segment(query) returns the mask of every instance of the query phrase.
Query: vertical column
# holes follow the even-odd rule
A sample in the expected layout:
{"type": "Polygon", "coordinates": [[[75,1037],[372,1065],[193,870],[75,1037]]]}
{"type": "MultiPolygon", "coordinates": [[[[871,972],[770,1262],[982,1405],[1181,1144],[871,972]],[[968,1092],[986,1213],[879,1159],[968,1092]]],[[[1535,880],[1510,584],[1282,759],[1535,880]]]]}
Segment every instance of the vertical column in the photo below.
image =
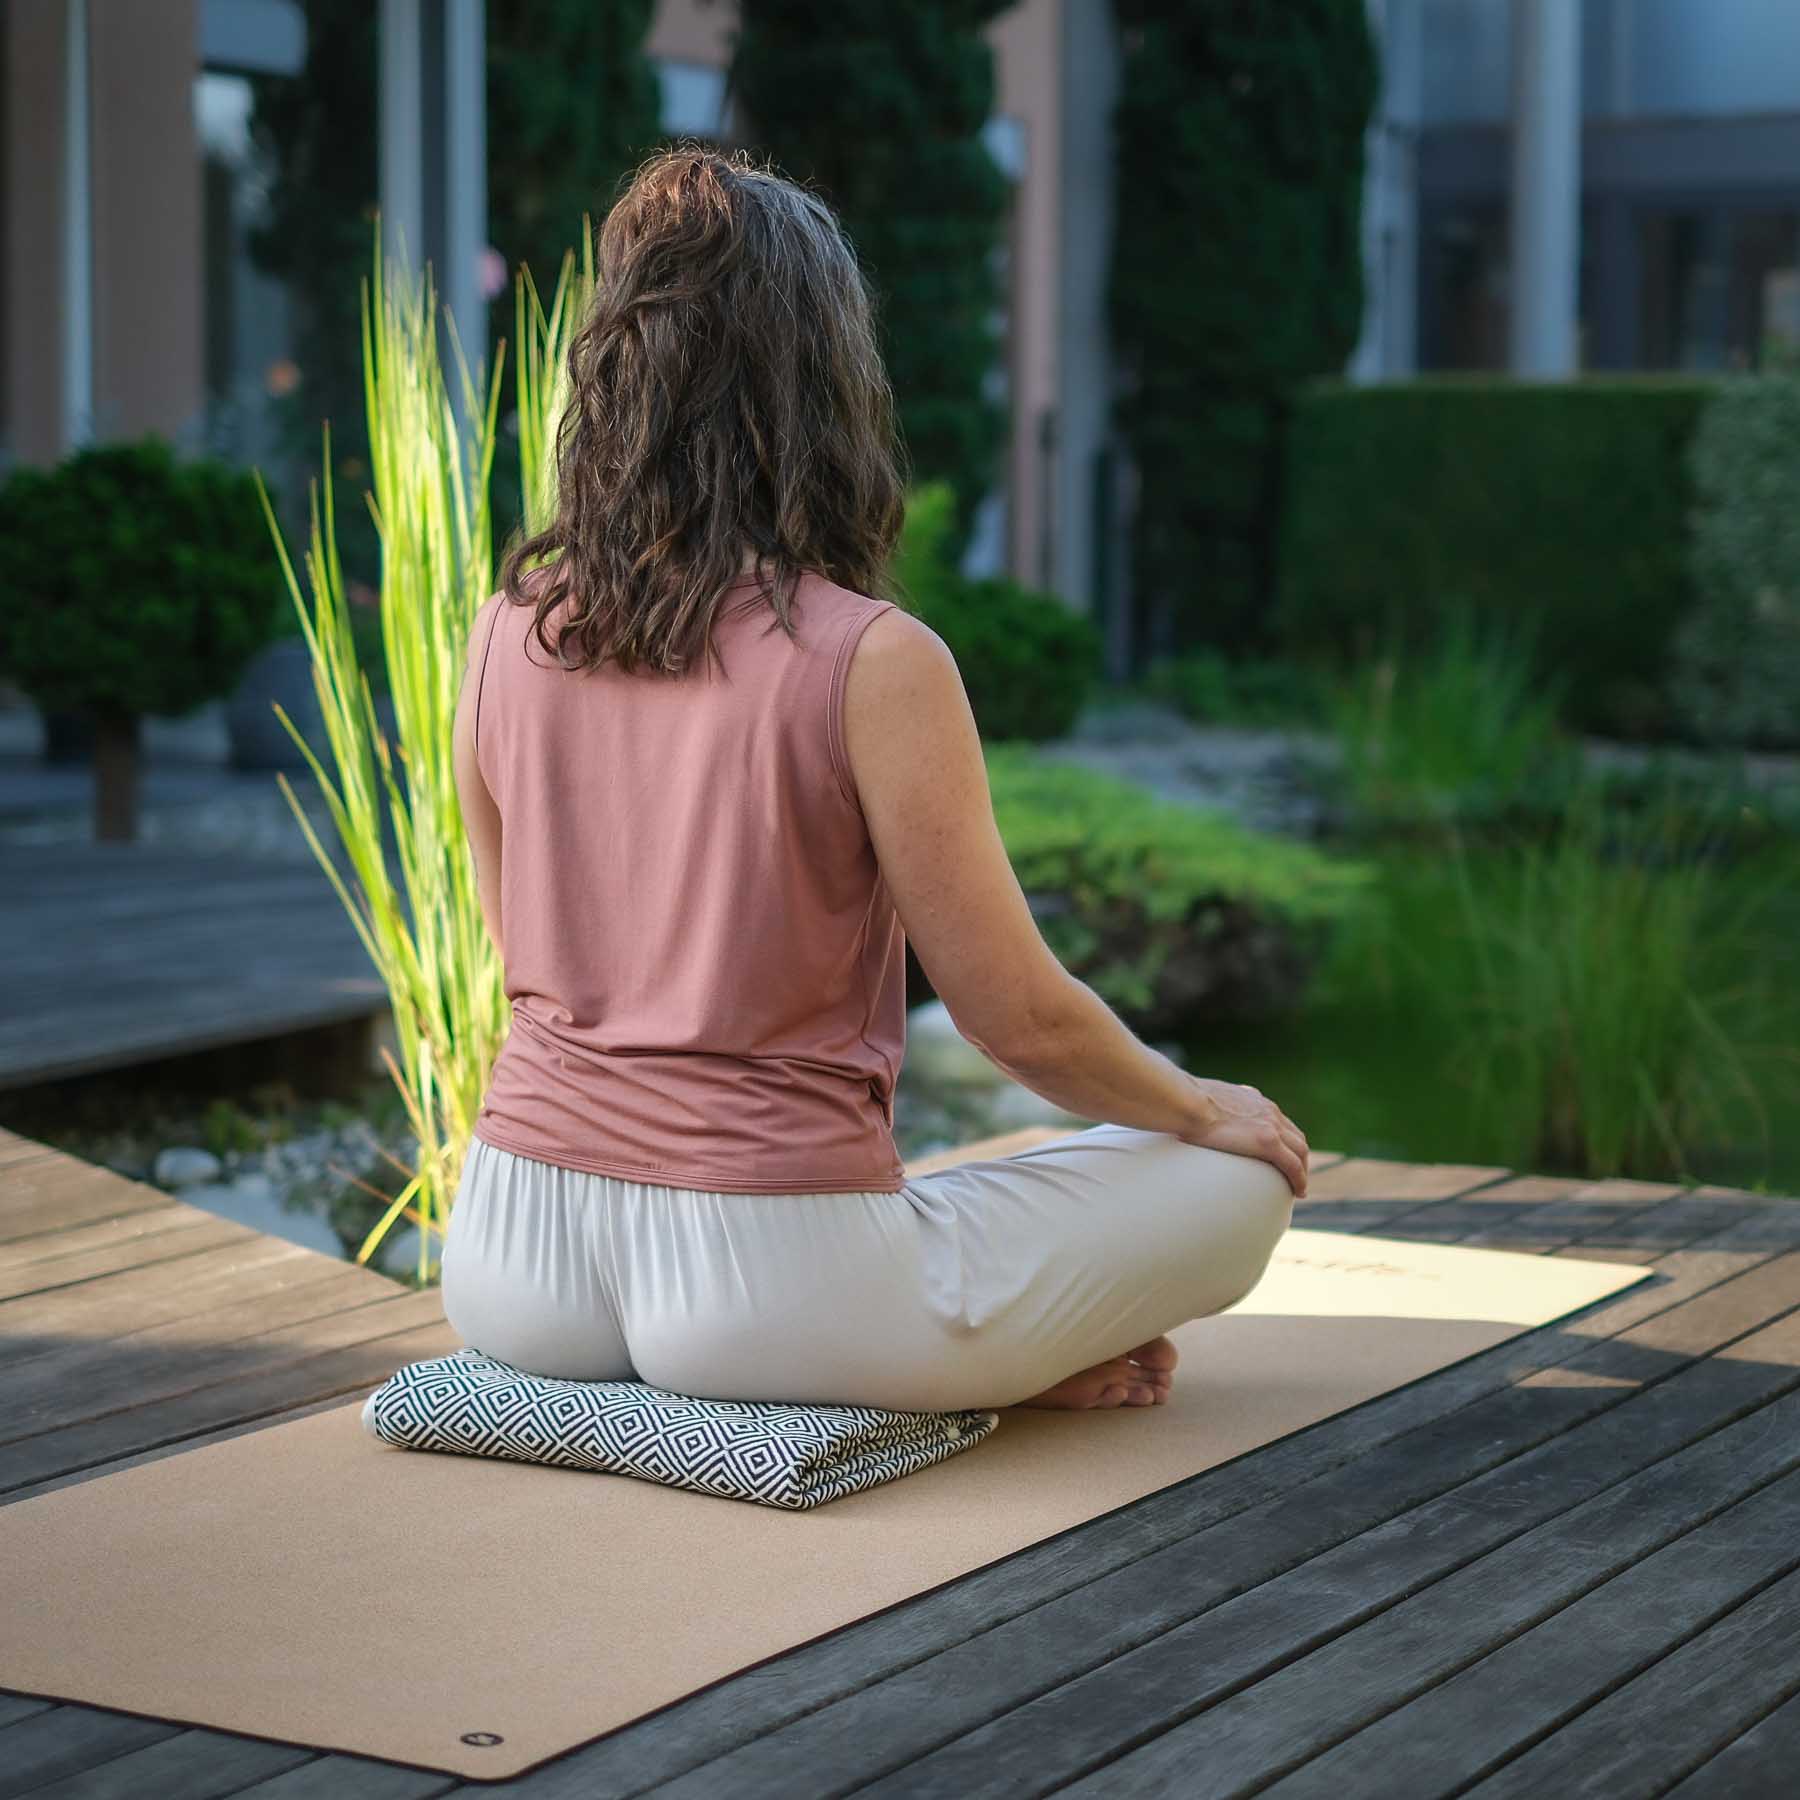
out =
{"type": "Polygon", "coordinates": [[[1513,0],[1513,105],[1510,211],[1510,365],[1515,376],[1560,379],[1577,372],[1578,258],[1580,202],[1580,0],[1513,0]]]}
{"type": "Polygon", "coordinates": [[[1048,583],[1074,610],[1090,614],[1106,636],[1110,672],[1122,676],[1130,653],[1122,631],[1115,460],[1110,456],[1112,371],[1106,296],[1112,249],[1114,165],[1111,121],[1119,83],[1119,47],[1108,0],[1064,0],[1057,60],[1061,118],[1060,255],[1057,267],[1056,355],[1058,450],[1045,524],[1054,533],[1048,583]]]}
{"type": "Polygon", "coordinates": [[[61,236],[61,290],[64,319],[62,336],[61,435],[63,447],[71,450],[85,443],[92,433],[94,401],[93,354],[92,170],[88,12],[86,0],[65,0],[63,143],[64,200],[61,236]]]}
{"type": "Polygon", "coordinates": [[[440,277],[443,300],[454,320],[457,336],[474,378],[486,355],[486,305],[480,285],[480,260],[487,232],[484,0],[445,0],[444,182],[444,265],[440,277]]]}
{"type": "Polygon", "coordinates": [[[66,228],[68,133],[64,117],[69,85],[65,69],[69,33],[64,0],[44,0],[41,4],[0,7],[6,52],[0,71],[7,85],[0,123],[6,132],[4,238],[0,269],[6,285],[4,316],[6,375],[5,451],[9,460],[41,466],[58,461],[66,447],[68,333],[72,322],[66,300],[71,242],[66,228]]]}
{"type": "Polygon", "coordinates": [[[1362,333],[1348,368],[1350,379],[1365,383],[1412,373],[1417,367],[1417,136],[1421,112],[1420,0],[1368,0],[1369,25],[1378,45],[1382,88],[1367,136],[1362,228],[1365,278],[1365,305],[1362,333]]]}
{"type": "Polygon", "coordinates": [[[159,0],[155,7],[121,7],[85,0],[90,23],[91,186],[93,382],[92,434],[107,441],[150,433],[196,448],[203,419],[205,286],[203,269],[202,168],[193,108],[200,25],[198,0],[159,0]]]}
{"type": "Polygon", "coordinates": [[[380,185],[382,257],[420,267],[425,255],[423,156],[422,47],[420,0],[380,0],[379,26],[380,104],[380,185]]]}

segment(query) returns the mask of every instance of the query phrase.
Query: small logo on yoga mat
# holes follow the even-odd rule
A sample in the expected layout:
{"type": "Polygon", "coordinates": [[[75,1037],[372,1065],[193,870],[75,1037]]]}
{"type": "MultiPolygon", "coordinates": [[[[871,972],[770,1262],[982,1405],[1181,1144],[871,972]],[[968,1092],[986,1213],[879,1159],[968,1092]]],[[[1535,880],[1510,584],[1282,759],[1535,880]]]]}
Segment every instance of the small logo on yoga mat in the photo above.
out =
{"type": "Polygon", "coordinates": [[[474,1731],[461,1734],[461,1742],[474,1746],[485,1747],[501,1744],[504,1740],[500,1734],[484,1731],[474,1731]]]}

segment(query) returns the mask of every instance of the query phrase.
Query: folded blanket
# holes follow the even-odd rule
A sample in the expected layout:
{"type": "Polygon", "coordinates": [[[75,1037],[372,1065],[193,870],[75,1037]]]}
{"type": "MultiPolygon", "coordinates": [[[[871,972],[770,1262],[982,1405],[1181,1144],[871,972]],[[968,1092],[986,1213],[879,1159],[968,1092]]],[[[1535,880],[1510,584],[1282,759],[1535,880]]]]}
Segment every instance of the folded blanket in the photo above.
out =
{"type": "Polygon", "coordinates": [[[404,1366],[370,1395],[360,1416],[370,1435],[394,1447],[488,1456],[625,1475],[781,1508],[804,1510],[919,1470],[977,1444],[997,1427],[997,1411],[913,1412],[854,1406],[721,1400],[682,1395],[635,1381],[581,1381],[532,1375],[469,1346],[404,1366]]]}

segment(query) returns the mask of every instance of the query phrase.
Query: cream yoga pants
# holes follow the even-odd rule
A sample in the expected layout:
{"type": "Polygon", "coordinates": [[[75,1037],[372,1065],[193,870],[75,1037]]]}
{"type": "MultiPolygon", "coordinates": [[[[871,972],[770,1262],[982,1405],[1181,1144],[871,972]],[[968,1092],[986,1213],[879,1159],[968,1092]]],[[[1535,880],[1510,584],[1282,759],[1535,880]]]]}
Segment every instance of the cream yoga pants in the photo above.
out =
{"type": "Polygon", "coordinates": [[[1292,1190],[1273,1164],[1149,1131],[1103,1124],[1002,1157],[974,1161],[907,1180],[898,1192],[726,1193],[657,1185],[565,1168],[471,1139],[442,1254],[442,1300],[449,1323],[467,1345],[532,1372],[565,1378],[638,1380],[693,1396],[943,1410],[1008,1406],[1190,1320],[1225,1310],[1256,1286],[1292,1217],[1292,1190]]]}

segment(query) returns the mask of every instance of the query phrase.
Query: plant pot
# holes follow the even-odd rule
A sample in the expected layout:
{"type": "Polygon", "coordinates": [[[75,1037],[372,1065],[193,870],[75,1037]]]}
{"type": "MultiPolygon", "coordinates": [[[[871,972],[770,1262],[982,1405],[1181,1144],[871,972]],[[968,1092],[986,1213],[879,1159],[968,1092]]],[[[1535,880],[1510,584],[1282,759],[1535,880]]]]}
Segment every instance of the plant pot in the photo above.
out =
{"type": "Polygon", "coordinates": [[[307,760],[273,708],[278,702],[324,765],[330,766],[330,745],[313,684],[311,655],[304,637],[295,634],[267,643],[246,667],[225,708],[233,767],[242,770],[307,771],[307,760]]]}

